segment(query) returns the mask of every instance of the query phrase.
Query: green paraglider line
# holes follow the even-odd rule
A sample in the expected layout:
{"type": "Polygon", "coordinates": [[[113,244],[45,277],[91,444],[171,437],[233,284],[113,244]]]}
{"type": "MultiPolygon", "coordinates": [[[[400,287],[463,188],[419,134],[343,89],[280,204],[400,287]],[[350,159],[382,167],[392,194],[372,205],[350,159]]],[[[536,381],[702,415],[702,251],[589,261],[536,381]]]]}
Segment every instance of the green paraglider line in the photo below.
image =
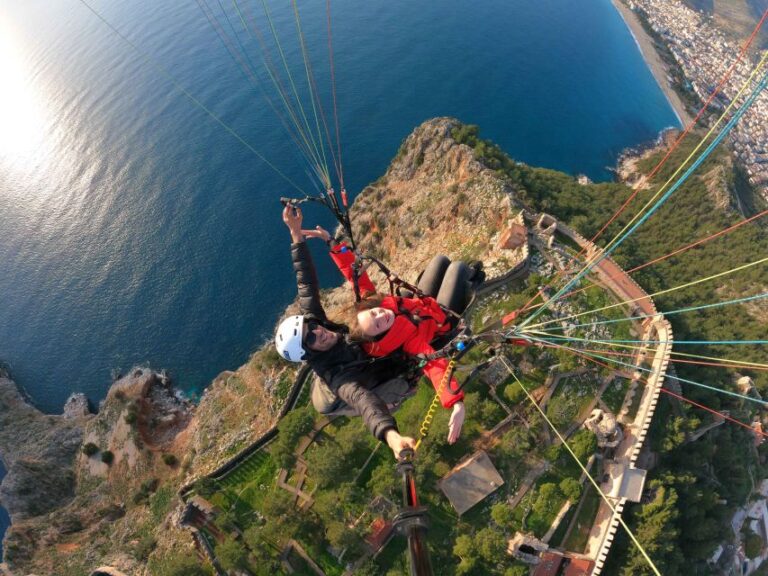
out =
{"type": "MultiPolygon", "coordinates": [[[[262,5],[274,40],[289,81],[308,135],[315,150],[316,157],[320,158],[320,153],[318,149],[318,144],[311,135],[311,128],[302,104],[292,75],[289,67],[273,21],[265,0],[261,0],[262,5]]],[[[324,184],[328,189],[330,186],[330,177],[328,173],[327,166],[321,166],[325,180],[324,184]]],[[[322,140],[319,145],[322,147],[322,140]]]]}
{"type": "Polygon", "coordinates": [[[183,87],[173,74],[172,74],[149,54],[142,50],[133,42],[124,35],[85,0],[77,0],[81,3],[110,29],[116,35],[131,47],[143,58],[145,62],[150,64],[169,80],[174,86],[178,90],[191,101],[205,112],[244,146],[271,168],[291,186],[302,194],[306,194],[302,188],[295,183],[272,163],[261,154],[249,143],[204,104],[183,87]]]}
{"type": "MultiPolygon", "coordinates": [[[[600,262],[606,258],[659,209],[666,201],[688,178],[704,161],[720,143],[751,106],[768,84],[768,74],[763,74],[761,79],[748,98],[739,108],[723,129],[708,146],[704,151],[675,183],[672,187],[661,196],[645,214],[617,239],[612,244],[608,249],[600,253],[599,257],[587,265],[572,279],[564,286],[542,307],[538,309],[520,325],[524,327],[539,315],[550,305],[557,300],[581,279],[585,275],[600,262]]],[[[767,53],[753,73],[753,75],[762,67],[768,57],[767,53]]],[[[751,75],[745,86],[752,80],[751,75]]]]}
{"type": "MultiPolygon", "coordinates": [[[[695,386],[756,403],[764,407],[768,407],[768,403],[760,399],[754,398],[724,389],[679,377],[667,374],[666,378],[672,379],[677,381],[695,386]]],[[[642,372],[652,374],[656,371],[632,364],[605,357],[599,354],[589,353],[588,356],[636,370],[642,372]]],[[[561,345],[560,348],[581,354],[580,349],[561,345]]],[[[547,340],[531,337],[532,340],[540,342],[549,342],[547,340]]]]}
{"type": "Polygon", "coordinates": [[[249,26],[241,10],[237,0],[231,0],[242,25],[251,40],[255,37],[261,48],[261,60],[268,75],[286,110],[297,133],[303,143],[298,142],[294,135],[294,140],[306,159],[309,166],[314,173],[309,175],[311,180],[318,179],[322,184],[324,180],[320,159],[316,158],[309,141],[311,137],[307,136],[287,93],[273,64],[263,37],[255,25],[249,26]]]}
{"type": "Polygon", "coordinates": [[[543,330],[539,332],[550,332],[550,330],[561,330],[600,325],[610,324],[656,317],[659,314],[666,316],[694,311],[719,307],[763,299],[768,297],[768,292],[761,294],[720,302],[697,306],[683,308],[670,311],[663,311],[656,314],[650,314],[636,315],[614,319],[606,320],[570,325],[566,327],[560,326],[553,327],[549,330],[543,330]]]}

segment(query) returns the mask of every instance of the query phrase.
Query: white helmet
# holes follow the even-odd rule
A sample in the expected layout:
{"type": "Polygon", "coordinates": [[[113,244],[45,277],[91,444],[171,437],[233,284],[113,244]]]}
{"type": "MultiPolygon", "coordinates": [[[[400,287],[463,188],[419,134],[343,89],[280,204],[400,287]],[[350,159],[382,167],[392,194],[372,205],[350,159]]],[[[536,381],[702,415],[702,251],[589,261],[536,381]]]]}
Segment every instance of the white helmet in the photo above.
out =
{"type": "Polygon", "coordinates": [[[294,315],[288,317],[280,323],[275,337],[275,341],[277,352],[285,359],[292,362],[301,362],[306,352],[303,346],[303,331],[304,317],[301,315],[294,315]]]}

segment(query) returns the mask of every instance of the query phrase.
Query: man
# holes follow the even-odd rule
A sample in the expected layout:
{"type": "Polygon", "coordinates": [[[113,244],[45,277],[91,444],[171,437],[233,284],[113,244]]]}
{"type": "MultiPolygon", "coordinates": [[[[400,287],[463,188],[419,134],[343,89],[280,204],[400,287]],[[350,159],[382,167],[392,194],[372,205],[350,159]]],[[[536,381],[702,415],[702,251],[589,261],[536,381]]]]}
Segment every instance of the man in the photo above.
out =
{"type": "Polygon", "coordinates": [[[376,438],[387,443],[397,458],[403,449],[414,448],[415,439],[400,435],[396,423],[385,402],[371,390],[389,381],[397,381],[394,361],[381,361],[371,362],[359,345],[348,342],[345,337],[346,327],[329,321],[321,304],[317,274],[305,240],[305,233],[302,229],[303,216],[300,208],[288,204],[283,211],[283,219],[290,232],[292,241],[291,252],[298,288],[300,315],[290,316],[281,322],[275,338],[277,351],[285,359],[294,362],[306,361],[332,393],[362,417],[364,423],[376,438]]]}

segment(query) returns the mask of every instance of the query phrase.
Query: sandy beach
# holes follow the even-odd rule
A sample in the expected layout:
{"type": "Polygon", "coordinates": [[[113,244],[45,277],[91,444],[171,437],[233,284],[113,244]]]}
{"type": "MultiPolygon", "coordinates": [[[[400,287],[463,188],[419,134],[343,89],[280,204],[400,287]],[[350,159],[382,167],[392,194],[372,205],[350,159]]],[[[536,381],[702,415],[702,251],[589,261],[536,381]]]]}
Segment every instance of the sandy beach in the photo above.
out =
{"type": "Polygon", "coordinates": [[[658,84],[664,93],[682,124],[686,125],[691,122],[692,116],[687,112],[684,104],[673,88],[668,78],[667,68],[654,47],[654,42],[645,31],[637,15],[620,0],[611,0],[627,25],[647,64],[658,84]]]}

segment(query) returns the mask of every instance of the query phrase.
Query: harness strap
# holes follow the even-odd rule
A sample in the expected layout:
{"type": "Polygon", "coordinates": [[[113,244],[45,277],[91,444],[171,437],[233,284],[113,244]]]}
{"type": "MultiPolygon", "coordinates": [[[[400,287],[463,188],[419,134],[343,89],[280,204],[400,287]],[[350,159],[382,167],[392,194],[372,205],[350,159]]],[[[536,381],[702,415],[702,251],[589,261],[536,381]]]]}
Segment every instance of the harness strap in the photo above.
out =
{"type": "MultiPolygon", "coordinates": [[[[376,265],[389,282],[390,292],[393,296],[401,297],[400,289],[405,289],[409,291],[417,298],[423,298],[428,296],[416,286],[404,280],[391,271],[386,265],[375,257],[364,255],[358,256],[364,260],[368,260],[376,265]]],[[[461,320],[463,316],[436,302],[442,311],[448,316],[461,320]]]]}
{"type": "Polygon", "coordinates": [[[360,288],[359,284],[360,268],[359,260],[356,256],[354,263],[352,264],[352,268],[353,286],[355,297],[356,302],[360,302],[361,300],[360,288]]]}
{"type": "Polygon", "coordinates": [[[399,314],[400,314],[408,318],[413,325],[418,327],[421,322],[426,319],[433,318],[430,316],[420,316],[417,312],[409,310],[402,302],[403,298],[398,296],[396,300],[397,305],[399,314]]]}

